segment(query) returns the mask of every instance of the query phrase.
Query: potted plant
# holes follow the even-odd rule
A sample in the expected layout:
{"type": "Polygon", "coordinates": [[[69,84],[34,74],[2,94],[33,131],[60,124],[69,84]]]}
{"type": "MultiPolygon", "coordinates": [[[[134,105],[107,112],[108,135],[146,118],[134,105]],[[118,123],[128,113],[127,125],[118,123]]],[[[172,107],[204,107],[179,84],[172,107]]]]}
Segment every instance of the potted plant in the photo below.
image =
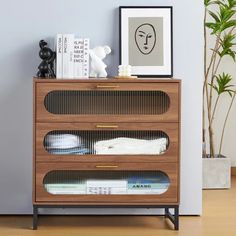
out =
{"type": "Polygon", "coordinates": [[[203,96],[203,188],[230,188],[231,182],[231,167],[230,158],[226,157],[222,154],[222,149],[225,131],[227,123],[233,103],[235,99],[236,92],[232,83],[232,76],[225,72],[220,73],[219,71],[222,61],[228,57],[230,57],[235,63],[235,54],[234,47],[236,39],[235,31],[236,27],[236,20],[234,20],[236,15],[236,0],[204,0],[205,7],[204,26],[204,37],[205,41],[204,50],[204,73],[203,96]],[[219,124],[215,125],[215,118],[220,110],[221,105],[220,102],[223,96],[228,96],[229,102],[222,126],[220,128],[219,124]],[[221,134],[218,138],[214,136],[216,129],[220,129],[221,134]],[[219,145],[216,146],[216,138],[218,139],[219,145]],[[209,45],[209,40],[214,45],[209,45]]]}

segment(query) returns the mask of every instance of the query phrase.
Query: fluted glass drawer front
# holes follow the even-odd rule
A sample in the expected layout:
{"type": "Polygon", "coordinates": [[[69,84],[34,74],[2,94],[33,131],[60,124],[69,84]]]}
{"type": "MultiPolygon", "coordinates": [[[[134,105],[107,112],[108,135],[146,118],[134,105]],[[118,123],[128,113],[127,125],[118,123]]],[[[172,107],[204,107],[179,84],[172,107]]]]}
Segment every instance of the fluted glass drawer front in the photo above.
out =
{"type": "Polygon", "coordinates": [[[69,84],[63,83],[63,87],[60,83],[46,84],[48,83],[39,83],[36,88],[37,104],[37,111],[41,111],[37,113],[36,112],[37,120],[46,121],[53,118],[54,121],[80,121],[97,120],[102,121],[120,119],[123,121],[148,120],[153,119],[178,121],[178,89],[179,91],[178,83],[172,83],[148,84],[148,86],[143,84],[134,83],[133,87],[128,83],[111,83],[86,84],[69,84]]]}
{"type": "MultiPolygon", "coordinates": [[[[160,171],[87,171],[61,170],[59,171],[51,171],[44,177],[43,184],[47,192],[54,195],[76,195],[80,194],[111,195],[119,194],[124,195],[134,195],[157,194],[157,195],[165,193],[168,190],[170,183],[169,177],[164,173],[160,171]]],[[[104,167],[100,165],[101,168],[105,168],[104,167]]]]}
{"type": "Polygon", "coordinates": [[[37,124],[37,130],[41,130],[36,135],[36,148],[37,160],[56,160],[67,161],[71,160],[96,161],[112,160],[121,161],[128,161],[136,159],[140,161],[151,161],[161,159],[167,161],[172,158],[172,161],[176,161],[178,154],[178,124],[139,124],[139,126],[132,126],[129,124],[89,124],[85,123],[81,124],[37,124]]]}
{"type": "Polygon", "coordinates": [[[44,147],[47,152],[53,155],[55,154],[60,155],[128,155],[162,155],[167,151],[169,143],[169,137],[165,132],[161,131],[124,131],[118,130],[83,131],[63,130],[61,131],[52,131],[47,134],[44,139],[44,147]]]}
{"type": "Polygon", "coordinates": [[[68,91],[62,90],[60,91],[56,90],[47,94],[44,100],[44,104],[47,111],[50,113],[58,115],[159,115],[163,114],[167,112],[170,106],[170,99],[168,95],[164,92],[160,91],[74,91],[76,90],[68,91]]]}
{"type": "Polygon", "coordinates": [[[110,202],[115,201],[125,201],[129,199],[134,202],[156,201],[157,199],[167,201],[171,198],[177,200],[178,196],[177,190],[178,180],[178,172],[176,164],[164,164],[158,165],[154,163],[153,165],[147,164],[138,165],[137,163],[121,163],[117,164],[111,163],[86,163],[82,164],[60,163],[56,166],[51,163],[43,164],[37,164],[36,175],[36,201],[58,201],[63,199],[65,201],[72,201],[90,202],[94,201],[101,202],[106,201],[110,202]],[[135,199],[130,198],[131,196],[135,199]]]}

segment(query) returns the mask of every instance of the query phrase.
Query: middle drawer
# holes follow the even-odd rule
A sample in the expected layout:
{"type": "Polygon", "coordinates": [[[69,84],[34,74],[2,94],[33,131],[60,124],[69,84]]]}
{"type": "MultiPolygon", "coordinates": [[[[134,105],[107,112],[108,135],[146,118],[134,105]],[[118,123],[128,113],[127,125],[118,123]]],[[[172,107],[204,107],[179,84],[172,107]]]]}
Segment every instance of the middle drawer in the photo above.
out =
{"type": "Polygon", "coordinates": [[[35,141],[36,149],[36,161],[57,161],[66,162],[70,161],[87,162],[157,162],[177,162],[179,154],[179,123],[121,123],[55,123],[37,123],[36,126],[35,141]]]}

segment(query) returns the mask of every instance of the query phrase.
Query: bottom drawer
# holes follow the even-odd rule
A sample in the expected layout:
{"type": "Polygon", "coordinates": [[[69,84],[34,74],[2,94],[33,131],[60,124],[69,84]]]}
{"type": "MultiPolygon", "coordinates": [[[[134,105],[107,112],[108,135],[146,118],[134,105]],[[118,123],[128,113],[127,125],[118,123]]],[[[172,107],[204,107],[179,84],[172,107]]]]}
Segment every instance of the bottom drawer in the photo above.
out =
{"type": "Polygon", "coordinates": [[[35,202],[63,204],[93,205],[126,204],[134,205],[135,204],[153,204],[178,203],[178,166],[174,163],[118,163],[114,164],[108,163],[56,163],[36,163],[36,186],[34,198],[35,202]]]}

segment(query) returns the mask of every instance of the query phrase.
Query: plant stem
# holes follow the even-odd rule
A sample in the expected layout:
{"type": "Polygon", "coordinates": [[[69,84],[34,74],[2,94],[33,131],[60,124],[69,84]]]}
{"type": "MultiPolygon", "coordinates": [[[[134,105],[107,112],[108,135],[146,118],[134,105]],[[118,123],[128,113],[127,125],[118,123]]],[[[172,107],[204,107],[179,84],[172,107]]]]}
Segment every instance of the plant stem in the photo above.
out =
{"type": "Polygon", "coordinates": [[[217,65],[214,72],[214,75],[216,75],[221,61],[222,57],[220,57],[218,61],[217,65]]]}
{"type": "Polygon", "coordinates": [[[218,95],[215,103],[212,115],[210,122],[210,125],[212,125],[214,118],[214,117],[219,100],[220,96],[221,95],[218,95]]]}
{"type": "MultiPolygon", "coordinates": [[[[207,52],[207,29],[205,25],[206,21],[206,16],[208,11],[207,7],[205,7],[204,22],[204,37],[205,41],[204,50],[204,75],[203,94],[203,140],[206,141],[206,131],[205,127],[206,123],[205,116],[205,108],[204,110],[205,104],[205,97],[206,99],[207,112],[208,120],[209,124],[211,119],[209,109],[209,95],[208,86],[207,82],[209,73],[212,65],[215,53],[217,46],[217,41],[215,44],[214,49],[212,53],[209,65],[207,66],[206,62],[207,52]]],[[[213,150],[211,148],[213,143],[212,142],[212,128],[210,127],[208,127],[208,132],[210,144],[210,155],[211,155],[213,150]]],[[[206,150],[204,150],[205,154],[203,152],[203,155],[206,155],[206,150]]]]}
{"type": "MultiPolygon", "coordinates": [[[[212,108],[213,90],[213,86],[215,75],[215,74],[219,66],[217,62],[217,66],[216,63],[216,61],[219,50],[221,47],[220,40],[221,36],[221,32],[219,35],[218,33],[216,40],[215,47],[213,51],[212,57],[212,61],[211,65],[212,71],[210,85],[210,95],[208,95],[208,115],[209,129],[209,133],[210,151],[210,156],[212,157],[216,156],[215,155],[214,149],[215,150],[214,144],[214,140],[213,138],[214,134],[212,124],[213,117],[212,108]],[[215,69],[216,67],[217,69],[215,69]]],[[[208,73],[209,75],[210,68],[209,66],[209,70],[208,73]]],[[[207,82],[206,84],[206,88],[208,86],[207,82]]],[[[220,61],[219,59],[218,63],[220,61]]],[[[217,105],[218,101],[216,104],[217,105]]]]}
{"type": "Polygon", "coordinates": [[[214,135],[212,126],[209,126],[208,130],[210,139],[209,141],[210,149],[210,157],[213,158],[214,158],[215,153],[214,148],[214,142],[213,137],[214,135]]]}
{"type": "Polygon", "coordinates": [[[204,23],[203,21],[204,25],[204,75],[206,75],[207,67],[207,32],[205,24],[206,22],[207,9],[205,6],[204,17],[204,23]]]}
{"type": "Polygon", "coordinates": [[[218,40],[219,42],[218,37],[220,40],[220,35],[218,35],[215,43],[214,49],[211,51],[213,51],[211,57],[210,62],[205,74],[204,87],[208,86],[207,85],[207,81],[209,74],[211,68],[213,63],[214,57],[216,53],[219,49],[220,48],[218,44],[218,40]]]}
{"type": "MultiPolygon", "coordinates": [[[[211,117],[210,124],[211,126],[215,115],[217,104],[218,106],[218,103],[220,96],[218,95],[214,106],[213,111],[211,117]]],[[[212,76],[211,85],[213,85],[213,78],[217,73],[220,63],[222,58],[220,57],[215,68],[214,67],[214,72],[212,72],[212,76]]],[[[210,96],[212,100],[212,94],[213,88],[212,90],[213,86],[211,86],[211,94],[210,96]]]]}
{"type": "Polygon", "coordinates": [[[212,104],[213,88],[212,86],[214,81],[215,71],[216,62],[217,54],[220,48],[220,36],[219,34],[216,40],[216,48],[215,46],[216,50],[214,54],[213,53],[212,72],[210,84],[211,85],[210,89],[210,93],[209,106],[208,108],[211,113],[212,104]]]}
{"type": "Polygon", "coordinates": [[[228,119],[233,103],[235,99],[236,93],[236,92],[235,90],[233,97],[232,97],[230,105],[227,112],[223,127],[221,137],[219,152],[219,155],[221,155],[223,142],[225,130],[227,121],[228,121],[228,119]]]}
{"type": "MultiPolygon", "coordinates": [[[[203,110],[202,117],[203,133],[202,131],[203,138],[203,142],[204,146],[202,152],[203,150],[203,157],[206,157],[206,145],[205,147],[206,141],[206,135],[205,118],[205,95],[204,97],[205,86],[203,86],[203,105],[202,103],[203,110]]],[[[207,34],[205,25],[206,21],[207,8],[205,6],[204,17],[204,23],[203,21],[204,25],[204,75],[206,75],[207,65],[206,66],[207,50],[207,34]]]]}

